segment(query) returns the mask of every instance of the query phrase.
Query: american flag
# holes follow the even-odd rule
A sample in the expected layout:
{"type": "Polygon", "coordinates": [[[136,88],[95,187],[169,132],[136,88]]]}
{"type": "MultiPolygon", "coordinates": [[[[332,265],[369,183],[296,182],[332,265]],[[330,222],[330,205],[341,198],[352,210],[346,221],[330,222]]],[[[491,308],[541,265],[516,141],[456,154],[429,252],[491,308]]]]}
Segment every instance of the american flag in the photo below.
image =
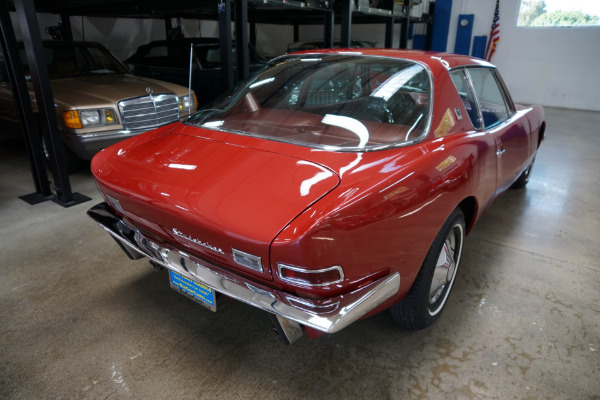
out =
{"type": "Polygon", "coordinates": [[[496,5],[493,20],[491,27],[490,38],[488,42],[485,54],[485,59],[489,62],[496,49],[497,43],[499,41],[500,37],[499,9],[499,0],[496,0],[496,5]]]}

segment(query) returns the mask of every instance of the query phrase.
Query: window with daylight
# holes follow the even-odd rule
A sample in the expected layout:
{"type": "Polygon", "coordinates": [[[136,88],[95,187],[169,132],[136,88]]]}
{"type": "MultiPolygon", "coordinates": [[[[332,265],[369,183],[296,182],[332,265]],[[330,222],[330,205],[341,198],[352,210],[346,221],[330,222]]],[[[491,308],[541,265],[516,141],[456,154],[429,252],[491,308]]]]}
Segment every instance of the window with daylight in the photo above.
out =
{"type": "Polygon", "coordinates": [[[521,0],[519,6],[517,22],[517,27],[571,27],[600,26],[600,1],[578,0],[571,0],[566,2],[563,0],[521,0]]]}

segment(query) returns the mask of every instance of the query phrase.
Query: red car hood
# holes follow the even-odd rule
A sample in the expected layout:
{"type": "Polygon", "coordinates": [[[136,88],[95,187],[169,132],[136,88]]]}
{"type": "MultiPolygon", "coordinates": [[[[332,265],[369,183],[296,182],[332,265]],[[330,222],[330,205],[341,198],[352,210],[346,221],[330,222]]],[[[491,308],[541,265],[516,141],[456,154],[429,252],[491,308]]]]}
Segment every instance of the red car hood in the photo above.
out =
{"type": "Polygon", "coordinates": [[[266,278],[271,279],[269,264],[269,245],[281,230],[292,220],[308,207],[339,184],[339,177],[329,169],[315,163],[290,156],[204,138],[170,133],[164,128],[160,134],[142,135],[111,147],[99,153],[92,161],[92,170],[101,191],[117,199],[129,220],[139,227],[202,257],[266,278]],[[261,257],[264,273],[256,273],[234,264],[231,253],[233,248],[261,257]]]}

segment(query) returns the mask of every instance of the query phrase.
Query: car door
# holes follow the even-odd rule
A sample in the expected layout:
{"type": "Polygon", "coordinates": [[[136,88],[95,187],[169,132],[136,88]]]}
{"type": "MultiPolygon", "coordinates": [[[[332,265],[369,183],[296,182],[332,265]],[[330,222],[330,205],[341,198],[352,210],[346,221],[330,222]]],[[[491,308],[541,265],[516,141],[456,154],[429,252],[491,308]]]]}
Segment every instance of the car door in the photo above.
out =
{"type": "Polygon", "coordinates": [[[512,184],[527,163],[530,152],[527,121],[522,114],[515,111],[514,106],[503,86],[494,69],[482,67],[470,67],[465,70],[472,86],[476,101],[481,125],[483,130],[493,135],[496,144],[497,166],[497,179],[498,191],[503,191],[512,184]]]}

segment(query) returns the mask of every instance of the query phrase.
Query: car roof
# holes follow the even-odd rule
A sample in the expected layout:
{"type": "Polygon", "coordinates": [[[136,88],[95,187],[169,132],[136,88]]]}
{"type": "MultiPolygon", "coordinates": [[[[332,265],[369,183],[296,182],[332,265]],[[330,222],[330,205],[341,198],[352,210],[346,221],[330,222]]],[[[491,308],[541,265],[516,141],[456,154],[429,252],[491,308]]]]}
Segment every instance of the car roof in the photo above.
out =
{"type": "Polygon", "coordinates": [[[315,49],[292,53],[293,54],[350,54],[376,56],[399,58],[417,61],[426,64],[434,72],[440,69],[450,69],[463,66],[475,66],[494,67],[494,65],[484,60],[469,56],[449,53],[429,51],[394,49],[372,48],[351,48],[339,49],[315,49]]]}
{"type": "MultiPolygon", "coordinates": [[[[315,39],[313,40],[307,40],[289,43],[288,47],[294,46],[295,47],[301,46],[307,44],[324,44],[324,40],[315,39]]],[[[364,40],[354,40],[354,39],[350,41],[353,43],[376,43],[376,42],[364,40]]],[[[333,43],[339,43],[342,41],[339,39],[334,39],[333,43]]]]}

